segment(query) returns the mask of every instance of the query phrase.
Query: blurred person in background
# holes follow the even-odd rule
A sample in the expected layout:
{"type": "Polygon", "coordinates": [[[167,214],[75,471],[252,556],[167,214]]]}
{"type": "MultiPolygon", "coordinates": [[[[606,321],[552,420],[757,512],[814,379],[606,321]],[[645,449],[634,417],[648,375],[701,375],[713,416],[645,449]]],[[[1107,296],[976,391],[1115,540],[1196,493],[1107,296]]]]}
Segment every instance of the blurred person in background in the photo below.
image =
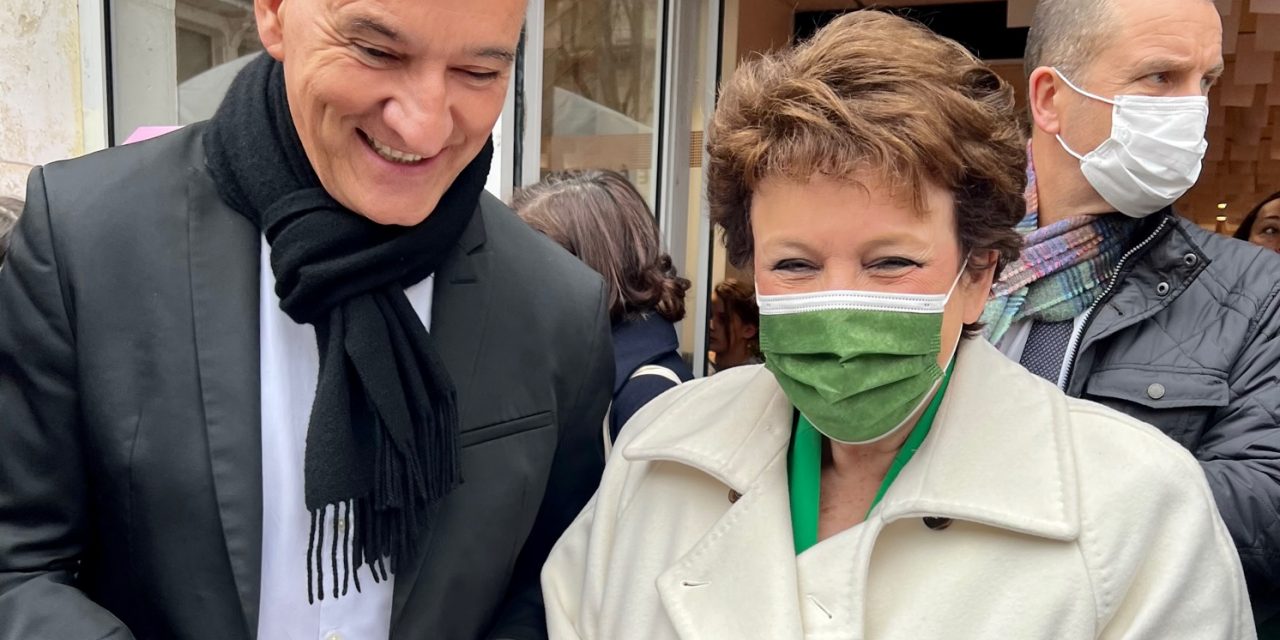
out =
{"type": "Polygon", "coordinates": [[[22,200],[5,196],[0,196],[0,267],[2,267],[10,244],[10,238],[21,214],[24,204],[22,200]]]}
{"type": "Polygon", "coordinates": [[[708,331],[708,350],[713,354],[715,370],[719,372],[738,366],[763,363],[759,343],[759,311],[756,300],[754,286],[729,277],[714,287],[712,298],[712,315],[708,331]]]}
{"type": "Polygon", "coordinates": [[[623,175],[605,170],[556,172],[516,193],[511,204],[519,216],[603,276],[607,289],[615,358],[612,405],[607,421],[609,435],[607,442],[611,443],[625,424],[642,406],[676,385],[692,378],[692,372],[680,355],[678,337],[674,325],[685,317],[685,295],[691,283],[678,275],[670,256],[661,250],[657,222],[641,195],[623,175]]]}
{"type": "Polygon", "coordinates": [[[1235,233],[1233,237],[1264,247],[1273,251],[1280,252],[1280,190],[1259,202],[1246,216],[1235,233]]]}

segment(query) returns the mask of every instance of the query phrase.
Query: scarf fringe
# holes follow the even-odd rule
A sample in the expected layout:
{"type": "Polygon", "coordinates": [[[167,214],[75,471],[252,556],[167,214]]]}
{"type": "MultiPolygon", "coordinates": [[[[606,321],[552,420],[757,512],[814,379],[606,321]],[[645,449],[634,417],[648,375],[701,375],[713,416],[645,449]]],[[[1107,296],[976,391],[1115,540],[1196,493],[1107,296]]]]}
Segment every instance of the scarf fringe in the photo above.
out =
{"type": "MultiPolygon", "coordinates": [[[[460,472],[456,440],[434,431],[427,435],[428,443],[409,443],[426,449],[422,452],[399,451],[386,431],[378,428],[375,432],[375,481],[372,495],[312,509],[307,560],[308,602],[323,601],[327,590],[324,569],[324,550],[326,529],[332,529],[329,564],[332,595],[335,599],[348,593],[350,583],[360,592],[359,570],[367,563],[375,583],[386,581],[406,563],[416,558],[423,517],[429,506],[440,501],[457,485],[460,472]],[[420,462],[425,459],[436,462],[428,473],[420,462]],[[338,558],[341,547],[342,569],[340,574],[338,558]],[[325,527],[327,517],[332,523],[325,527]]],[[[436,402],[436,424],[452,424],[456,419],[454,402],[436,402]]]]}

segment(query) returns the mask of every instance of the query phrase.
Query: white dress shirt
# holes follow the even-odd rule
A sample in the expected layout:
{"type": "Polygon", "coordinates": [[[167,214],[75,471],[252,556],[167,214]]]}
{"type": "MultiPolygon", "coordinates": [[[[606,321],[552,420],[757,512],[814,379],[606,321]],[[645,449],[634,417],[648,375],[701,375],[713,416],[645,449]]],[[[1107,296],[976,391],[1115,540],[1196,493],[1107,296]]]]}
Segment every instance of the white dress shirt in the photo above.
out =
{"type": "MultiPolygon", "coordinates": [[[[367,564],[360,568],[360,593],[352,585],[345,596],[333,599],[329,566],[325,566],[325,583],[331,588],[325,599],[308,604],[306,553],[309,544],[310,516],[304,504],[304,451],[311,407],[314,400],[318,373],[318,351],[313,326],[297,324],[280,309],[269,259],[270,247],[263,239],[260,263],[260,353],[263,480],[263,525],[260,609],[257,637],[263,640],[381,640],[389,637],[394,579],[376,583],[367,564]]],[[[432,277],[405,290],[410,303],[429,329],[433,288],[432,277]]],[[[329,511],[322,530],[333,532],[333,522],[329,511]]],[[[340,520],[341,529],[348,525],[340,520]]]]}

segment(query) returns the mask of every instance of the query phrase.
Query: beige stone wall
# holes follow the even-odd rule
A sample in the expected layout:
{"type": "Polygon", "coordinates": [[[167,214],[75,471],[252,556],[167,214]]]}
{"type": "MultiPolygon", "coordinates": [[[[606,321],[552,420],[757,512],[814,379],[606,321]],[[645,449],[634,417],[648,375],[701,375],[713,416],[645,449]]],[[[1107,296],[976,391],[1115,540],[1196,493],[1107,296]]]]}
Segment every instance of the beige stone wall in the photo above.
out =
{"type": "Polygon", "coordinates": [[[0,194],[20,195],[26,164],[40,164],[81,154],[84,150],[79,20],[77,0],[3,0],[0,4],[0,194]]]}

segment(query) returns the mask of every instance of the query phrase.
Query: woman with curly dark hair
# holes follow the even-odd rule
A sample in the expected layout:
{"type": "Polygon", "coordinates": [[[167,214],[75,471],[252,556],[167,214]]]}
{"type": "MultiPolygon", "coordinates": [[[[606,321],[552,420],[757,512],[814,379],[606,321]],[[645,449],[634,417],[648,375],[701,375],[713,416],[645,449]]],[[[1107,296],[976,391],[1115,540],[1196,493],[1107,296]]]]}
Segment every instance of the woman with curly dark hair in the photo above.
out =
{"type": "Polygon", "coordinates": [[[609,170],[555,172],[538,183],[518,191],[511,205],[528,224],[549,237],[603,276],[609,292],[616,365],[613,403],[608,419],[609,443],[637,410],[654,398],[693,375],[681,356],[674,324],[685,316],[685,295],[691,283],[678,275],[669,255],[661,250],[655,218],[639,193],[623,176],[609,170]]]}

